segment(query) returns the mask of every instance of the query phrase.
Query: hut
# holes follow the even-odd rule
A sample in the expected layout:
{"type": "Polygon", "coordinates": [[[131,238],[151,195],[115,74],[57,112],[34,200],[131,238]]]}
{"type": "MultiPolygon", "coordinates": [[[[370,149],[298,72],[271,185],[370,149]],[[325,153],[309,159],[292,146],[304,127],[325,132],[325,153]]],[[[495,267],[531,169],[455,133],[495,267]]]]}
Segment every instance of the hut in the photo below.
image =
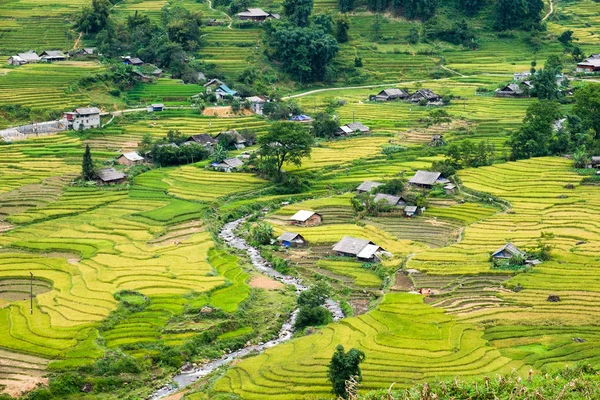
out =
{"type": "Polygon", "coordinates": [[[388,205],[396,207],[405,206],[406,202],[404,198],[400,196],[396,196],[382,193],[378,193],[374,198],[373,201],[376,203],[381,202],[379,201],[384,202],[388,205]]]}
{"type": "Polygon", "coordinates": [[[98,182],[102,184],[115,184],[124,182],[128,176],[126,174],[113,168],[106,168],[100,170],[97,174],[98,178],[98,182]]]}
{"type": "Polygon", "coordinates": [[[336,131],[335,134],[339,136],[344,136],[356,133],[366,133],[370,132],[370,128],[360,122],[354,122],[340,126],[336,131]]]}
{"type": "Polygon", "coordinates": [[[520,84],[512,83],[496,91],[496,97],[519,97],[523,95],[524,93],[523,89],[518,85],[520,84]]]}
{"type": "Polygon", "coordinates": [[[446,195],[450,195],[455,193],[456,189],[456,185],[452,183],[448,183],[443,187],[446,194],[446,195]]]}
{"type": "Polygon", "coordinates": [[[62,51],[56,50],[50,50],[42,52],[40,55],[39,54],[41,61],[49,62],[64,61],[68,58],[67,57],[62,51]]]}
{"type": "Polygon", "coordinates": [[[246,100],[250,105],[250,110],[256,114],[259,115],[263,115],[263,111],[264,105],[267,101],[263,97],[259,96],[250,96],[252,97],[247,97],[246,100]]]}
{"type": "Polygon", "coordinates": [[[306,246],[307,242],[302,235],[292,232],[285,232],[277,238],[278,242],[284,247],[299,247],[306,246]]]}
{"type": "Polygon", "coordinates": [[[227,130],[229,131],[221,132],[214,137],[216,142],[220,142],[224,138],[230,137],[233,141],[233,144],[237,150],[243,150],[247,145],[251,145],[255,143],[247,143],[247,140],[236,130],[227,130]]]}
{"type": "Polygon", "coordinates": [[[151,107],[153,112],[159,112],[164,110],[164,104],[160,103],[155,103],[157,104],[152,104],[151,107]]]}
{"type": "Polygon", "coordinates": [[[145,159],[136,152],[127,152],[118,157],[116,161],[119,165],[129,166],[143,164],[145,160],[145,159]]]}
{"type": "Polygon", "coordinates": [[[369,193],[373,191],[376,188],[380,186],[384,185],[384,183],[373,181],[369,181],[367,180],[357,187],[356,190],[357,194],[365,193],[369,193]]]}
{"type": "Polygon", "coordinates": [[[144,63],[140,58],[136,57],[133,57],[127,56],[122,58],[124,59],[123,63],[127,65],[137,66],[141,66],[145,64],[144,63]]]}
{"type": "Polygon", "coordinates": [[[378,93],[375,97],[375,101],[384,101],[402,100],[408,98],[409,94],[405,91],[401,89],[393,88],[385,89],[378,93]]]}
{"type": "Polygon", "coordinates": [[[219,163],[213,163],[212,166],[215,170],[223,172],[232,172],[232,171],[237,169],[244,165],[244,163],[240,160],[236,158],[230,158],[224,160],[219,163]]]}
{"type": "Polygon", "coordinates": [[[429,103],[433,103],[437,102],[441,100],[441,96],[435,93],[429,89],[420,89],[414,93],[408,98],[408,102],[409,101],[413,103],[418,103],[425,100],[429,103]]]}
{"type": "Polygon", "coordinates": [[[408,183],[413,186],[430,189],[435,183],[437,183],[441,176],[441,172],[437,172],[418,170],[413,177],[409,181],[408,183]]]}
{"type": "Polygon", "coordinates": [[[304,227],[312,226],[316,226],[322,224],[322,215],[318,213],[312,211],[300,210],[291,217],[289,219],[290,224],[300,226],[306,226],[304,227]]]}
{"type": "Polygon", "coordinates": [[[385,251],[379,246],[368,240],[356,238],[348,236],[344,236],[340,241],[333,246],[333,250],[338,256],[355,257],[358,261],[367,262],[377,262],[381,261],[381,256],[385,251]]]}
{"type": "Polygon", "coordinates": [[[410,218],[416,215],[417,215],[418,209],[418,207],[416,206],[406,206],[404,209],[404,213],[406,217],[410,218]]]}
{"type": "Polygon", "coordinates": [[[509,259],[515,256],[519,256],[524,258],[526,257],[526,253],[517,248],[515,245],[509,242],[492,253],[492,258],[501,260],[504,259],[509,259]]]}
{"type": "Polygon", "coordinates": [[[22,65],[30,63],[36,63],[40,61],[42,59],[32,50],[29,51],[24,53],[20,53],[9,58],[8,63],[8,64],[13,65],[22,65]]]}
{"type": "Polygon", "coordinates": [[[591,159],[591,164],[590,164],[592,168],[596,168],[596,169],[600,168],[600,156],[592,156],[591,159]]]}
{"type": "Polygon", "coordinates": [[[260,8],[248,8],[241,12],[236,14],[239,19],[243,21],[263,22],[268,19],[274,18],[275,19],[280,19],[280,15],[266,12],[260,8]]]}
{"type": "Polygon", "coordinates": [[[190,136],[183,144],[185,145],[188,144],[197,144],[206,147],[211,147],[218,142],[211,135],[207,133],[202,133],[204,134],[199,134],[190,136]]]}

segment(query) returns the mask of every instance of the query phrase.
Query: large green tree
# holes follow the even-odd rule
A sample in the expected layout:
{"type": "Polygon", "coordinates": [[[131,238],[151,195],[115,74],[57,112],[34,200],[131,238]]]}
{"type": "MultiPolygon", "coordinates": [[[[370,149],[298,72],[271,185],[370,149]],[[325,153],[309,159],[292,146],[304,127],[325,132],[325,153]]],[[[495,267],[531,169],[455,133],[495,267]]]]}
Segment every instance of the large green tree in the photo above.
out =
{"type": "Polygon", "coordinates": [[[96,33],[102,30],[109,22],[109,16],[112,5],[108,0],[92,0],[92,5],[83,8],[76,22],[76,27],[80,30],[86,33],[96,33]]]}
{"type": "Polygon", "coordinates": [[[550,144],[552,140],[554,131],[554,123],[560,116],[559,103],[548,101],[539,101],[530,105],[527,111],[521,128],[511,134],[508,143],[511,148],[511,158],[515,160],[533,157],[545,156],[550,154],[550,144]]]}
{"type": "Polygon", "coordinates": [[[589,84],[575,92],[575,104],[573,108],[574,114],[580,118],[583,126],[583,130],[591,128],[595,134],[594,140],[600,140],[600,84],[589,84]]]}
{"type": "Polygon", "coordinates": [[[365,354],[360,350],[353,348],[346,353],[344,348],[342,345],[338,345],[330,361],[328,372],[328,376],[333,388],[332,392],[336,395],[345,399],[348,397],[346,390],[346,383],[351,377],[355,377],[359,383],[362,379],[362,374],[359,364],[365,360],[365,354]]]}
{"type": "Polygon", "coordinates": [[[86,146],[82,161],[82,179],[87,180],[85,181],[94,179],[94,175],[95,175],[92,157],[89,145],[86,146]]]}
{"type": "Polygon", "coordinates": [[[313,6],[313,0],[284,0],[283,4],[284,14],[289,20],[291,22],[300,27],[304,27],[308,26],[309,18],[312,12],[313,6]]]}
{"type": "Polygon", "coordinates": [[[303,158],[310,157],[311,151],[311,147],[314,142],[314,137],[304,126],[298,123],[290,122],[275,122],[269,129],[268,133],[260,137],[258,142],[260,146],[259,153],[264,165],[272,166],[276,175],[280,175],[283,165],[287,162],[300,166],[303,158]]]}
{"type": "Polygon", "coordinates": [[[496,0],[496,7],[495,11],[496,17],[495,25],[498,30],[502,30],[520,28],[524,28],[529,29],[540,23],[542,17],[541,13],[544,7],[544,4],[542,0],[496,0]]]}

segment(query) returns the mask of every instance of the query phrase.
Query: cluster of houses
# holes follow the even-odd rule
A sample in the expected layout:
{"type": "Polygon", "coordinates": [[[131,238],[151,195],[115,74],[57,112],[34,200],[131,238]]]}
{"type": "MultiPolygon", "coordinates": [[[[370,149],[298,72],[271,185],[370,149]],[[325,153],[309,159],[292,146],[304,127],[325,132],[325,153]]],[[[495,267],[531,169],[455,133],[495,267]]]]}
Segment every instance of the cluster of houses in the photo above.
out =
{"type": "Polygon", "coordinates": [[[26,64],[36,63],[43,62],[48,62],[50,63],[58,61],[64,61],[69,57],[60,50],[48,50],[44,51],[39,54],[32,50],[24,53],[19,53],[8,58],[8,65],[13,65],[20,66],[26,64]]]}
{"type": "MultiPolygon", "coordinates": [[[[230,98],[238,100],[242,100],[242,98],[237,91],[228,87],[225,83],[218,79],[210,79],[203,85],[206,89],[206,93],[210,94],[214,94],[218,101],[230,98]]],[[[243,99],[245,101],[249,103],[249,107],[251,111],[258,115],[263,115],[263,110],[264,106],[269,100],[262,96],[251,96],[243,99]]]]}
{"type": "Polygon", "coordinates": [[[594,54],[577,64],[576,68],[576,72],[581,73],[589,73],[600,72],[600,54],[594,54]]]}
{"type": "MultiPolygon", "coordinates": [[[[534,75],[528,71],[513,74],[513,82],[501,88],[496,89],[495,94],[496,97],[521,97],[528,96],[530,91],[534,87],[531,80],[534,75]]],[[[560,87],[567,78],[564,74],[556,74],[556,84],[560,87]]]]}
{"type": "Polygon", "coordinates": [[[395,88],[388,89],[385,89],[375,95],[370,96],[371,101],[387,102],[390,101],[407,101],[413,103],[417,103],[426,102],[431,105],[437,105],[441,104],[442,97],[429,89],[420,89],[411,94],[406,90],[395,88]]]}

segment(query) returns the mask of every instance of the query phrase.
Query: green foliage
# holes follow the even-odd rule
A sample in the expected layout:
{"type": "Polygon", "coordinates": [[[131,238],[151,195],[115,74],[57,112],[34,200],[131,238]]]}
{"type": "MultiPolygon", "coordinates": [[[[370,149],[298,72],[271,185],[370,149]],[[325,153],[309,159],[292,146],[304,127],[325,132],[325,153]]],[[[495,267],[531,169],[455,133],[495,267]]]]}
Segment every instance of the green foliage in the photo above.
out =
{"type": "Polygon", "coordinates": [[[89,181],[94,179],[95,175],[92,157],[89,145],[86,146],[82,161],[82,179],[89,181]]]}
{"type": "MultiPolygon", "coordinates": [[[[349,39],[348,32],[350,28],[350,20],[347,15],[340,14],[335,18],[336,34],[336,38],[339,43],[346,43],[349,39]]],[[[347,3],[353,0],[341,0],[340,3],[343,2],[347,3]]],[[[346,11],[341,11],[344,12],[346,11]]]]}
{"type": "Polygon", "coordinates": [[[269,129],[268,133],[260,137],[258,141],[260,147],[259,152],[261,160],[268,175],[275,176],[279,176],[284,163],[288,162],[298,166],[302,164],[302,159],[306,157],[310,157],[311,151],[311,147],[314,142],[314,137],[303,125],[291,122],[275,122],[269,129]]]}
{"type": "Polygon", "coordinates": [[[486,0],[459,0],[459,3],[464,13],[469,16],[473,16],[477,14],[484,5],[485,1],[486,0]]]}
{"type": "Polygon", "coordinates": [[[385,182],[384,184],[376,188],[377,193],[383,193],[391,195],[396,195],[400,194],[405,191],[406,179],[404,178],[396,178],[385,182]]]}
{"type": "Polygon", "coordinates": [[[309,326],[319,326],[324,325],[332,321],[332,316],[330,311],[324,307],[319,306],[317,307],[302,307],[300,308],[295,321],[294,328],[296,330],[300,330],[305,328],[309,326]]]}
{"type": "Polygon", "coordinates": [[[92,4],[91,7],[84,7],[79,15],[75,24],[78,29],[86,33],[96,33],[102,30],[109,22],[109,16],[112,5],[108,0],[92,0],[92,4]]]}
{"type": "Polygon", "coordinates": [[[218,143],[215,147],[214,152],[212,156],[212,161],[215,163],[219,163],[228,158],[228,153],[227,149],[222,143],[218,143]]]}
{"type": "Polygon", "coordinates": [[[313,128],[314,135],[317,137],[328,138],[333,138],[337,129],[339,128],[339,124],[329,113],[321,112],[314,115],[312,124],[313,128]]]}
{"type": "Polygon", "coordinates": [[[249,240],[252,245],[256,246],[263,245],[270,245],[273,238],[273,229],[272,225],[266,222],[259,222],[252,225],[249,230],[249,240]]]}
{"type": "Polygon", "coordinates": [[[313,0],[284,0],[283,5],[284,15],[294,24],[299,27],[308,27],[309,18],[312,12],[313,6],[313,0]]]}
{"type": "Polygon", "coordinates": [[[554,102],[542,101],[531,104],[528,108],[521,128],[511,134],[508,143],[511,148],[511,156],[512,160],[549,155],[550,150],[550,143],[554,132],[553,127],[554,122],[560,117],[559,105],[554,102]]]}
{"type": "Polygon", "coordinates": [[[420,35],[419,30],[418,28],[413,26],[409,30],[407,37],[406,35],[406,40],[411,44],[416,44],[418,43],[420,39],[420,35]]]}
{"type": "Polygon", "coordinates": [[[122,352],[118,351],[108,351],[103,357],[95,362],[92,368],[92,372],[96,375],[103,376],[116,376],[125,373],[131,373],[133,374],[141,372],[141,368],[137,361],[133,357],[129,356],[122,352]]]}
{"type": "Polygon", "coordinates": [[[208,151],[202,146],[194,143],[189,145],[177,147],[166,145],[155,144],[152,149],[152,158],[154,163],[161,166],[167,166],[187,164],[197,162],[206,159],[208,156],[208,151]]]}
{"type": "Polygon", "coordinates": [[[452,143],[448,146],[447,153],[449,165],[455,169],[458,169],[472,167],[480,167],[490,165],[493,163],[495,147],[492,143],[481,141],[476,144],[469,140],[463,140],[460,144],[452,143]]]}
{"type": "Polygon", "coordinates": [[[331,292],[331,288],[328,284],[323,281],[319,281],[310,288],[300,293],[298,297],[297,304],[301,307],[309,307],[309,308],[321,306],[325,303],[331,292]]]}
{"type": "Polygon", "coordinates": [[[423,34],[425,38],[431,41],[436,40],[440,40],[459,45],[462,44],[468,46],[475,37],[467,22],[467,20],[463,19],[453,22],[446,18],[436,16],[425,23],[423,27],[423,34]]]}
{"type": "Polygon", "coordinates": [[[537,72],[533,79],[533,83],[534,87],[532,93],[535,96],[540,100],[547,100],[552,101],[557,100],[561,97],[556,80],[556,76],[557,70],[550,68],[546,68],[537,72]]]}
{"type": "Polygon", "coordinates": [[[519,28],[530,29],[538,25],[541,20],[541,13],[544,7],[544,4],[542,0],[497,0],[495,12],[496,16],[495,27],[499,30],[503,30],[519,28]]]}
{"type": "Polygon", "coordinates": [[[341,13],[346,13],[351,11],[354,10],[355,5],[354,4],[354,0],[338,0],[338,8],[341,13]]]}
{"type": "Polygon", "coordinates": [[[338,345],[331,359],[328,370],[328,378],[331,383],[333,388],[332,392],[337,396],[345,399],[349,397],[346,391],[346,381],[354,377],[357,382],[362,381],[362,375],[359,364],[365,360],[365,354],[360,350],[353,348],[346,353],[343,345],[338,345]]]}
{"type": "Polygon", "coordinates": [[[600,84],[588,84],[575,93],[575,104],[573,107],[573,113],[581,119],[582,127],[584,129],[590,128],[595,132],[594,140],[600,140],[600,84]]]}

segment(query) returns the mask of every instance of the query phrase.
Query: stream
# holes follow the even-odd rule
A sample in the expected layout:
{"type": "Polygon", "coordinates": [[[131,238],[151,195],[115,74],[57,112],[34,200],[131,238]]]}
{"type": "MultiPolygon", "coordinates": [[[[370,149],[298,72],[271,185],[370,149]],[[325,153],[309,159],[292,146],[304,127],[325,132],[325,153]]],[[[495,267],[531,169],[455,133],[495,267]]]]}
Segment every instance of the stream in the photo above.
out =
{"type": "MultiPolygon", "coordinates": [[[[175,384],[169,384],[155,391],[148,399],[153,400],[161,399],[192,384],[199,379],[209,374],[218,368],[228,364],[234,360],[250,354],[258,354],[272,347],[291,339],[295,320],[298,313],[298,308],[292,312],[290,317],[282,326],[279,332],[278,337],[267,342],[248,346],[232,352],[212,361],[208,362],[189,371],[179,373],[172,378],[175,384]]],[[[301,279],[283,274],[275,270],[269,262],[262,257],[257,249],[247,243],[245,239],[236,235],[235,230],[249,217],[244,217],[226,224],[219,233],[219,237],[230,246],[236,249],[245,251],[249,257],[254,268],[261,273],[288,285],[295,287],[297,294],[309,288],[303,285],[301,279]]],[[[344,315],[338,302],[328,298],[324,305],[332,314],[334,322],[343,319],[344,315]]]]}

